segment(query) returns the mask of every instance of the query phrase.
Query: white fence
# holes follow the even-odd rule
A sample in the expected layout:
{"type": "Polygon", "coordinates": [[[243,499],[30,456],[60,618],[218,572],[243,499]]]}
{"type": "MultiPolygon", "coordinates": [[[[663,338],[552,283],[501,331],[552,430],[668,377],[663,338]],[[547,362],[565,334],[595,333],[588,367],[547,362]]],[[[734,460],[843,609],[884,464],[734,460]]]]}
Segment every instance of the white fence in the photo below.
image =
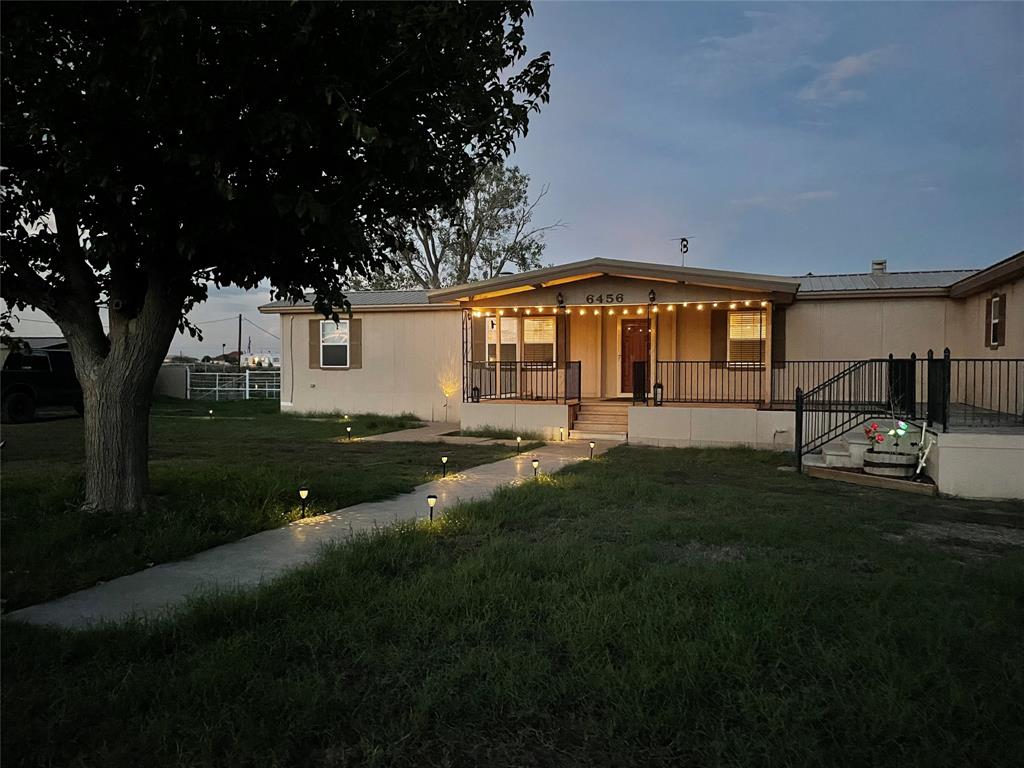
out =
{"type": "Polygon", "coordinates": [[[237,373],[202,373],[187,371],[187,398],[195,400],[221,400],[280,399],[281,377],[280,371],[261,371],[248,370],[237,373]]]}

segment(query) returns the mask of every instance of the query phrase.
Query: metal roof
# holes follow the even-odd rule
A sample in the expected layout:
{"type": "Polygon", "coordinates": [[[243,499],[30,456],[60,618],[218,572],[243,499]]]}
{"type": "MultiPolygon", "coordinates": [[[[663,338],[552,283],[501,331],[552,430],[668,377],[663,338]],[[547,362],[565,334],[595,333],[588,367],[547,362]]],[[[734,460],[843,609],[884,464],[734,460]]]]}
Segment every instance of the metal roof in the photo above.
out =
{"type": "Polygon", "coordinates": [[[941,288],[947,287],[958,281],[977,273],[977,268],[968,270],[947,270],[900,272],[878,272],[826,275],[808,275],[797,278],[801,281],[799,295],[818,292],[839,292],[941,288]]]}
{"type": "MultiPolygon", "coordinates": [[[[353,307],[362,306],[396,306],[427,305],[428,292],[424,290],[385,290],[383,291],[350,291],[346,295],[353,307]]],[[[289,300],[280,300],[261,305],[260,310],[288,309],[295,307],[304,307],[312,304],[313,294],[308,292],[303,302],[295,303],[289,300]]]]}

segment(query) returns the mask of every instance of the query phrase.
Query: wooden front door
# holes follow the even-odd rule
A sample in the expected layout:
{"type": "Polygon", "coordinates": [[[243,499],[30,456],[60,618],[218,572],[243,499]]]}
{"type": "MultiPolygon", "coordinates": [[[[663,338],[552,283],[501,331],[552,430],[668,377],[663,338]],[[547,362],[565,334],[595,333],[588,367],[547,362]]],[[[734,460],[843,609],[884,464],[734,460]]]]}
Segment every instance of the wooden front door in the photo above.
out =
{"type": "Polygon", "coordinates": [[[633,390],[633,377],[634,361],[648,361],[649,336],[648,321],[639,319],[633,320],[622,319],[620,328],[621,338],[621,359],[620,363],[621,387],[620,392],[630,394],[633,390]]]}

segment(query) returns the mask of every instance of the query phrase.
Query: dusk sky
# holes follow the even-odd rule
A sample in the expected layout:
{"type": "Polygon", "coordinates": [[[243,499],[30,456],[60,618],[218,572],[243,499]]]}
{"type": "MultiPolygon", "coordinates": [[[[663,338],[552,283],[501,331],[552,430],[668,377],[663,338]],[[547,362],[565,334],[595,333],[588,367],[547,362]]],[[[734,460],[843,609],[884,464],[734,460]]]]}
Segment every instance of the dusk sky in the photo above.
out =
{"type": "MultiPolygon", "coordinates": [[[[553,62],[551,102],[534,118],[512,161],[531,176],[535,188],[551,185],[537,216],[539,224],[562,220],[567,227],[550,234],[544,261],[559,263],[595,256],[678,263],[677,235],[691,236],[687,265],[783,274],[866,272],[872,259],[888,258],[890,271],[984,266],[1024,248],[1024,6],[1018,3],[738,4],[538,3],[526,37],[532,55],[550,49],[553,62]]],[[[192,312],[197,320],[215,320],[239,313],[275,333],[276,318],[257,315],[268,293],[227,290],[192,312]]],[[[176,340],[171,351],[213,355],[236,344],[237,325],[221,321],[203,325],[207,341],[176,340]]],[[[243,347],[251,334],[253,351],[278,347],[277,341],[246,323],[243,347]]],[[[52,330],[38,323],[31,336],[52,330]]]]}

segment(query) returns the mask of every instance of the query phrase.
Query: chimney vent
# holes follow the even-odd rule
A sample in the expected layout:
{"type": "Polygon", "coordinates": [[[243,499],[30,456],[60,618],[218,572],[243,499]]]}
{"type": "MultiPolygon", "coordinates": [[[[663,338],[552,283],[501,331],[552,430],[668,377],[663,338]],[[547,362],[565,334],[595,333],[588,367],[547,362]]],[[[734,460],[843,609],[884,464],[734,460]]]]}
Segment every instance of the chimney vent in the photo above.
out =
{"type": "Polygon", "coordinates": [[[881,260],[873,260],[871,265],[872,269],[872,273],[883,273],[887,272],[887,261],[883,259],[881,260]]]}

